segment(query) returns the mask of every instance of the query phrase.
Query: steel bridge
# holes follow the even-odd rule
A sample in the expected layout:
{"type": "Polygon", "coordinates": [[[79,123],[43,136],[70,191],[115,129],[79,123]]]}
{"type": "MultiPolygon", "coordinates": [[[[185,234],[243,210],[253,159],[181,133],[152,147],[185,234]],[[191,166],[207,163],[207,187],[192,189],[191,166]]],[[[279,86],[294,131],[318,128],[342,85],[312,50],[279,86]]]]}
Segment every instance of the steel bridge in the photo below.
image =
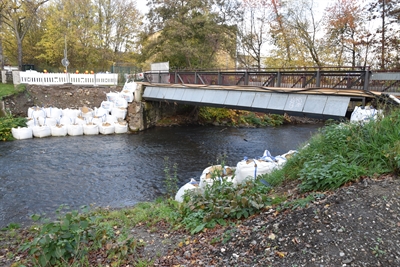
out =
{"type": "Polygon", "coordinates": [[[314,71],[251,71],[207,72],[179,71],[173,72],[145,72],[145,90],[142,98],[148,101],[159,101],[240,109],[269,113],[285,114],[327,119],[328,118],[339,119],[345,117],[351,102],[359,102],[363,105],[376,98],[400,92],[399,84],[400,78],[400,73],[376,73],[366,70],[326,71],[318,70],[314,71]]]}

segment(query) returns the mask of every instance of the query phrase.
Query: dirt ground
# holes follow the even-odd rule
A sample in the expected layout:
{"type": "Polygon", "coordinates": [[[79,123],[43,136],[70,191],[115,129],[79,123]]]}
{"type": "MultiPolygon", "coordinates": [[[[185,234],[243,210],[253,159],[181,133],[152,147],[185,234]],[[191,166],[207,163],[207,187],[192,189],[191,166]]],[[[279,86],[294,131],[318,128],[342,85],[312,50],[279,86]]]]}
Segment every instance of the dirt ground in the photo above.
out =
{"type": "Polygon", "coordinates": [[[27,90],[19,94],[4,99],[5,105],[5,109],[10,111],[15,116],[26,117],[29,107],[37,106],[40,107],[55,107],[65,109],[65,108],[78,109],[84,106],[94,109],[100,107],[102,101],[106,101],[107,99],[106,94],[110,92],[120,92],[123,87],[109,86],[83,86],[61,85],[44,86],[38,85],[27,85],[27,90]]]}
{"type": "MultiPolygon", "coordinates": [[[[147,251],[163,251],[162,256],[157,259],[154,266],[286,266],[314,266],[318,267],[355,266],[371,267],[382,266],[400,266],[400,180],[393,176],[384,176],[375,179],[365,178],[354,184],[350,184],[332,192],[326,192],[318,194],[315,200],[304,207],[299,206],[281,210],[274,207],[265,210],[260,214],[241,221],[235,222],[230,226],[206,231],[196,235],[186,235],[180,243],[169,247],[169,252],[165,253],[168,242],[172,237],[161,230],[157,233],[153,233],[153,238],[148,241],[153,248],[147,247],[147,251]]],[[[295,185],[290,185],[282,189],[286,191],[290,199],[304,197],[297,193],[295,185]]]]}

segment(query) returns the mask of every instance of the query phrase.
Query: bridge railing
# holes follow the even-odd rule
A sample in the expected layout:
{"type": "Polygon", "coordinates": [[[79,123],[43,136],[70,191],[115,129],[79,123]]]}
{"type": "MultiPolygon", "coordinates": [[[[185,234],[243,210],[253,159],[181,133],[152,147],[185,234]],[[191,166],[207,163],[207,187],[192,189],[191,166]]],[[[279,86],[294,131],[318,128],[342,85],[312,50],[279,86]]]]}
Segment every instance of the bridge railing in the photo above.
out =
{"type": "Polygon", "coordinates": [[[227,86],[231,85],[248,86],[282,87],[291,88],[325,88],[369,90],[396,93],[400,93],[400,73],[379,73],[366,70],[323,70],[309,71],[304,71],[186,71],[164,72],[148,72],[144,73],[145,81],[155,83],[199,84],[214,85],[223,85],[227,86]]]}
{"type": "Polygon", "coordinates": [[[63,84],[67,83],[85,85],[118,85],[118,74],[112,73],[83,74],[65,73],[43,73],[31,71],[27,71],[25,72],[19,72],[20,83],[31,84],[44,84],[48,85],[55,84],[63,84]]]}

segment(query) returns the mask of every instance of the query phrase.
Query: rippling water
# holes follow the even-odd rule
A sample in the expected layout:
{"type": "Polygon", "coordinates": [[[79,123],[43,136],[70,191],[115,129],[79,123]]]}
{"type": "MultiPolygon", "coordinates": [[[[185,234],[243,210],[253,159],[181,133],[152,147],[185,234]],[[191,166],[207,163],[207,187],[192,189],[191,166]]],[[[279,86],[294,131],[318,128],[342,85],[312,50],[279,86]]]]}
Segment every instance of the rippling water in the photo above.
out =
{"type": "Polygon", "coordinates": [[[316,132],[321,125],[291,125],[274,128],[257,128],[185,127],[155,128],[136,134],[53,137],[38,139],[20,140],[9,142],[0,142],[0,228],[11,222],[25,223],[30,221],[29,215],[36,213],[46,213],[50,216],[62,203],[74,208],[87,205],[118,207],[133,205],[138,202],[152,200],[164,192],[164,157],[169,157],[169,164],[177,163],[180,186],[193,176],[198,180],[201,173],[207,166],[215,164],[221,155],[226,155],[227,166],[233,166],[245,156],[252,157],[260,157],[266,148],[274,155],[282,154],[292,149],[297,149],[308,140],[312,133],[316,132]]]}

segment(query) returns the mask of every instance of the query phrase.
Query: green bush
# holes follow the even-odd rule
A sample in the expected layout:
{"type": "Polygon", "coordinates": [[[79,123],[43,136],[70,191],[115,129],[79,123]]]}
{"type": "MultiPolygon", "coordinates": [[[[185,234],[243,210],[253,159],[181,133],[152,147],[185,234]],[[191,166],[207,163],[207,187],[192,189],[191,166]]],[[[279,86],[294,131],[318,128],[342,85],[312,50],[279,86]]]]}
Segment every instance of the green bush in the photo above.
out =
{"type": "Polygon", "coordinates": [[[182,217],[182,223],[193,233],[201,231],[205,228],[213,228],[216,224],[226,225],[225,219],[232,219],[247,218],[266,206],[271,205],[272,201],[267,194],[271,188],[266,186],[258,180],[254,181],[247,181],[246,183],[235,185],[225,179],[219,179],[214,176],[214,181],[212,185],[207,186],[203,193],[199,193],[195,191],[188,191],[184,196],[184,201],[180,206],[180,210],[182,217]]]}
{"type": "MultiPolygon", "coordinates": [[[[35,228],[36,232],[35,237],[30,241],[24,244],[20,247],[20,251],[26,251],[36,259],[37,259],[39,266],[52,266],[61,261],[67,261],[73,257],[81,257],[87,253],[88,249],[88,242],[93,239],[95,231],[94,224],[95,218],[86,216],[83,214],[79,214],[78,211],[72,211],[61,216],[60,213],[64,207],[60,207],[56,212],[59,216],[57,221],[51,222],[47,219],[39,215],[33,215],[32,218],[35,221],[42,221],[43,223],[35,228]]],[[[83,212],[87,213],[87,208],[83,208],[83,212]]]]}
{"type": "Polygon", "coordinates": [[[0,117],[0,140],[5,141],[15,140],[14,139],[12,135],[11,129],[13,128],[22,127],[26,127],[26,123],[28,119],[19,117],[20,118],[15,118],[11,115],[7,115],[6,117],[0,117]]]}

